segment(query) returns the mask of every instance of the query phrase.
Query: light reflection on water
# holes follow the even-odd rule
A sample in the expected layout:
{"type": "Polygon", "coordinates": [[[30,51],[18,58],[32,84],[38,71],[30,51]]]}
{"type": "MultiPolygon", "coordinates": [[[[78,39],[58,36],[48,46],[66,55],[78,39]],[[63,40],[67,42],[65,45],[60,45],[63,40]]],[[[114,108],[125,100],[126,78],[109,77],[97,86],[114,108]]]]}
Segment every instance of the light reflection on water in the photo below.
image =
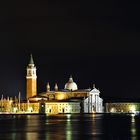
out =
{"type": "Polygon", "coordinates": [[[71,119],[71,115],[70,114],[68,115],[67,116],[66,129],[65,130],[66,140],[72,140],[72,130],[71,119]]]}
{"type": "Polygon", "coordinates": [[[136,135],[137,137],[136,128],[135,115],[133,113],[131,116],[131,136],[132,134],[131,140],[137,140],[137,138],[136,135]]]}
{"type": "Polygon", "coordinates": [[[13,116],[13,115],[0,116],[0,139],[5,140],[75,140],[79,139],[79,140],[83,139],[104,140],[138,140],[139,138],[140,132],[140,116],[122,115],[113,115],[91,114],[75,115],[68,114],[64,115],[47,116],[43,115],[17,115],[13,116]]]}

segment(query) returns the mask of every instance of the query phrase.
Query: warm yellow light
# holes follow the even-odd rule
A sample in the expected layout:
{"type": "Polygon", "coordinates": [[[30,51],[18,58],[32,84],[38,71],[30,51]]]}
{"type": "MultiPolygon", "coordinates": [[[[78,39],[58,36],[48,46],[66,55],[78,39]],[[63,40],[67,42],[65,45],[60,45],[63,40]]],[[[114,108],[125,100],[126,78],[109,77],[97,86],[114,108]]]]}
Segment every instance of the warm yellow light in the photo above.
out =
{"type": "Polygon", "coordinates": [[[28,112],[32,112],[33,110],[32,106],[31,108],[30,106],[28,109],[28,112]]]}
{"type": "Polygon", "coordinates": [[[14,107],[13,110],[14,113],[16,113],[18,109],[16,108],[18,107],[14,107]]]}
{"type": "Polygon", "coordinates": [[[95,112],[93,112],[92,117],[94,118],[96,116],[95,112]]]}
{"type": "Polygon", "coordinates": [[[61,94],[56,97],[58,98],[56,99],[61,100],[65,99],[65,96],[62,94],[61,94]]]}
{"type": "Polygon", "coordinates": [[[130,112],[135,113],[136,112],[136,108],[133,104],[131,107],[130,105],[130,112]]]}
{"type": "Polygon", "coordinates": [[[110,110],[111,113],[115,113],[116,112],[116,108],[112,107],[110,110]]]}

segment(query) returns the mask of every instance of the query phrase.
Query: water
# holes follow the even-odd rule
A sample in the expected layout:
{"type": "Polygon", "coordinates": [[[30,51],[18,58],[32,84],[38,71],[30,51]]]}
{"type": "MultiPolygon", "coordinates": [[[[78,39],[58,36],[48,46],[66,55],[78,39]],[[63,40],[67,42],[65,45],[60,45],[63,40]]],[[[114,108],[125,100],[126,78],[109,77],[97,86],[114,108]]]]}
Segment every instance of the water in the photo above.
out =
{"type": "Polygon", "coordinates": [[[140,116],[124,115],[111,115],[103,114],[105,115],[99,114],[95,114],[73,115],[67,114],[65,115],[48,116],[42,115],[0,115],[0,140],[84,140],[118,140],[139,140],[140,138],[140,116]]]}

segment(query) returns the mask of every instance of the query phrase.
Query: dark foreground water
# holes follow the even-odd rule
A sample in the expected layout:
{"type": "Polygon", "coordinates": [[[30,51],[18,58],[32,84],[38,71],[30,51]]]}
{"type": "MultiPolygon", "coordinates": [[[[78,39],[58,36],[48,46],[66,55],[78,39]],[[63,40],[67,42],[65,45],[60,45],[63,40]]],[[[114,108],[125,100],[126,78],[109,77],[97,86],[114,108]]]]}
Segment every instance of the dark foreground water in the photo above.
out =
{"type": "Polygon", "coordinates": [[[65,115],[48,116],[42,115],[0,115],[0,140],[81,140],[85,139],[86,140],[90,139],[95,140],[139,140],[140,138],[140,116],[122,115],[111,115],[103,114],[105,115],[99,114],[94,115],[90,114],[78,115],[72,115],[69,114],[65,115]]]}

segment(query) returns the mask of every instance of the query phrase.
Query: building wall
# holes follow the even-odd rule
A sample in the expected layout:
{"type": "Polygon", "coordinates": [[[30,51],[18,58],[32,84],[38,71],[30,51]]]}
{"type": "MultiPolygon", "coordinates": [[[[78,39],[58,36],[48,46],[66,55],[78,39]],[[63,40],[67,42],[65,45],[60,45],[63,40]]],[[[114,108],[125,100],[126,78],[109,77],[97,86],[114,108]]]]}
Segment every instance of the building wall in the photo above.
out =
{"type": "Polygon", "coordinates": [[[80,113],[80,103],[72,102],[54,102],[50,103],[46,103],[45,105],[46,107],[46,113],[51,114],[66,113],[80,113]]]}
{"type": "Polygon", "coordinates": [[[18,102],[14,102],[11,100],[3,99],[5,100],[0,101],[0,112],[15,113],[42,113],[51,114],[68,113],[80,113],[80,102],[43,102],[45,103],[39,102],[30,103],[28,102],[21,103],[19,104],[18,102]]]}
{"type": "Polygon", "coordinates": [[[22,113],[39,113],[39,103],[37,102],[35,103],[19,103],[21,104],[17,103],[13,103],[12,106],[12,113],[19,113],[17,112],[22,113]]]}
{"type": "Polygon", "coordinates": [[[115,113],[120,112],[124,113],[122,112],[127,113],[131,113],[140,112],[140,103],[131,103],[127,102],[129,103],[106,103],[105,106],[106,112],[110,112],[115,113]]]}
{"type": "Polygon", "coordinates": [[[56,92],[55,93],[55,100],[67,100],[67,99],[81,97],[85,97],[89,96],[89,93],[87,92],[63,92],[59,91],[61,92],[58,91],[56,92]]]}

